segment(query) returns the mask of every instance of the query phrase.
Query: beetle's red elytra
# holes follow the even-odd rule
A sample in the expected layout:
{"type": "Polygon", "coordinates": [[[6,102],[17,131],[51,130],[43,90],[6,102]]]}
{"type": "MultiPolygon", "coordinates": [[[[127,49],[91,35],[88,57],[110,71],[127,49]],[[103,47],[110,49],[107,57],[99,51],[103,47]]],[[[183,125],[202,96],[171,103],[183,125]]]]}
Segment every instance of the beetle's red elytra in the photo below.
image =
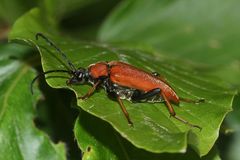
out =
{"type": "Polygon", "coordinates": [[[61,50],[49,39],[45,35],[41,33],[37,33],[36,36],[37,41],[39,37],[43,38],[50,46],[54,47],[63,58],[66,62],[70,69],[64,70],[52,70],[40,73],[39,75],[34,78],[31,84],[31,91],[33,83],[41,76],[49,73],[58,72],[64,72],[68,73],[71,77],[65,82],[69,85],[73,85],[89,83],[93,85],[91,89],[84,95],[77,98],[82,99],[87,99],[93,94],[97,87],[101,87],[104,88],[108,95],[115,99],[119,104],[129,124],[134,125],[124,105],[122,100],[125,99],[134,103],[141,102],[164,102],[171,116],[180,121],[192,127],[199,128],[201,131],[201,126],[193,124],[182,118],[176,115],[172,103],[178,105],[182,101],[196,103],[203,102],[205,99],[193,100],[179,97],[172,87],[167,83],[165,79],[160,76],[157,72],[150,73],[126,63],[118,61],[103,62],[99,62],[92,64],[87,68],[76,68],[73,64],[67,57],[65,53],[61,50]]]}

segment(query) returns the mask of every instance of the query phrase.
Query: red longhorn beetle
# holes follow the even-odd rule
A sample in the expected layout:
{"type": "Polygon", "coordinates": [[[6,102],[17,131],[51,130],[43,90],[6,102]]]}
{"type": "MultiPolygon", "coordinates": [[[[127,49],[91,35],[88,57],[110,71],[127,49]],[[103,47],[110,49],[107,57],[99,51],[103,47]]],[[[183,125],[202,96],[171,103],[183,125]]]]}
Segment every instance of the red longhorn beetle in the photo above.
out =
{"type": "Polygon", "coordinates": [[[204,101],[204,99],[194,100],[183,98],[178,97],[176,93],[164,79],[160,77],[158,73],[149,73],[143,70],[126,63],[117,61],[103,62],[98,62],[94,64],[89,65],[88,69],[82,68],[76,68],[71,61],[67,58],[65,53],[61,50],[49,39],[41,33],[37,33],[36,36],[37,41],[39,37],[43,38],[49,45],[55,48],[66,61],[70,69],[66,70],[52,70],[43,72],[38,75],[32,80],[31,87],[32,92],[32,85],[40,76],[55,72],[65,72],[71,75],[71,78],[65,82],[69,85],[74,84],[79,84],[90,83],[94,86],[83,96],[77,98],[82,99],[86,99],[90,97],[96,89],[96,88],[100,86],[104,88],[108,95],[116,99],[120,106],[129,124],[133,124],[126,109],[123,104],[122,99],[126,99],[132,102],[165,102],[166,105],[171,116],[180,121],[192,127],[195,127],[201,130],[200,126],[193,124],[176,115],[171,103],[178,105],[180,101],[191,102],[196,103],[204,101]]]}

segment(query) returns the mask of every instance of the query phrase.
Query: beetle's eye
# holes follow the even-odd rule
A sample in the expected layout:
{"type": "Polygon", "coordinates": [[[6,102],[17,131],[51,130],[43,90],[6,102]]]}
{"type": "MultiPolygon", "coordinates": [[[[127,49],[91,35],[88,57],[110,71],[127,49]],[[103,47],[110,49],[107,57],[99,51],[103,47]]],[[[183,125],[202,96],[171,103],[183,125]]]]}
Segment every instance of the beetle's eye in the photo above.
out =
{"type": "Polygon", "coordinates": [[[72,84],[76,84],[80,82],[75,78],[74,77],[70,79],[66,82],[68,85],[72,84]]]}
{"type": "Polygon", "coordinates": [[[84,74],[82,73],[81,72],[78,76],[79,83],[84,83],[85,81],[84,74]]]}

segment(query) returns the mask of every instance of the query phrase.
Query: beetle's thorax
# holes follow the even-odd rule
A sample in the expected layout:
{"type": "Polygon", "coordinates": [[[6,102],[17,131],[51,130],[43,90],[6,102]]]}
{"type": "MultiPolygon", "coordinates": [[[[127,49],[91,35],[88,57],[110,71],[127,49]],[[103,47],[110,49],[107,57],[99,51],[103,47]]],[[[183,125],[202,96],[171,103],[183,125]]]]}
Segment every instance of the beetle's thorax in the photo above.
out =
{"type": "Polygon", "coordinates": [[[97,79],[101,77],[108,77],[109,72],[108,69],[109,71],[108,67],[108,63],[104,62],[97,62],[99,63],[92,64],[88,67],[88,71],[90,76],[94,79],[97,79]]]}

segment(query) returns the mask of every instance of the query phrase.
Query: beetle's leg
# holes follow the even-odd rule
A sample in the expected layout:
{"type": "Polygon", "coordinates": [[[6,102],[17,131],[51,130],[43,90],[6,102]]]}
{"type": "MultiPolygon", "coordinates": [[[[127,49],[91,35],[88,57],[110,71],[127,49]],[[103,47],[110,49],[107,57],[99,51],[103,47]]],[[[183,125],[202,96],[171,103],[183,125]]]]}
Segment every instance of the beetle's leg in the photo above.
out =
{"type": "Polygon", "coordinates": [[[137,102],[143,100],[153,97],[157,95],[160,95],[161,90],[160,89],[160,88],[157,88],[153,89],[145,93],[143,93],[139,91],[138,90],[134,92],[131,98],[133,102],[134,101],[137,102]]]}
{"type": "Polygon", "coordinates": [[[99,85],[101,82],[101,80],[99,80],[92,86],[94,87],[90,88],[88,92],[83,96],[78,97],[78,99],[86,99],[90,97],[99,85]]]}
{"type": "Polygon", "coordinates": [[[171,116],[185,124],[191,126],[189,127],[194,127],[199,129],[202,130],[202,128],[200,126],[193,124],[182,118],[177,116],[174,110],[174,109],[169,101],[165,95],[166,94],[161,93],[162,96],[165,101],[165,103],[168,109],[171,116]]]}
{"type": "Polygon", "coordinates": [[[125,116],[127,120],[129,125],[133,126],[133,124],[127,111],[122,101],[119,96],[118,96],[114,90],[114,88],[110,80],[109,82],[109,79],[104,79],[106,80],[102,83],[106,86],[105,87],[107,90],[108,95],[110,98],[117,99],[117,101],[119,104],[121,108],[121,109],[125,116]]]}
{"type": "Polygon", "coordinates": [[[158,77],[159,76],[161,75],[157,72],[152,72],[151,74],[158,77]]]}
{"type": "Polygon", "coordinates": [[[122,101],[119,96],[117,96],[117,100],[120,106],[122,111],[124,114],[128,122],[132,127],[133,125],[133,124],[127,111],[122,101]]]}
{"type": "Polygon", "coordinates": [[[204,100],[203,98],[195,100],[186,98],[179,97],[179,100],[184,102],[191,103],[200,103],[205,102],[205,98],[204,100]]]}
{"type": "Polygon", "coordinates": [[[158,78],[162,81],[166,83],[167,84],[168,84],[167,80],[161,75],[157,72],[152,72],[152,75],[156,76],[158,78]]]}

